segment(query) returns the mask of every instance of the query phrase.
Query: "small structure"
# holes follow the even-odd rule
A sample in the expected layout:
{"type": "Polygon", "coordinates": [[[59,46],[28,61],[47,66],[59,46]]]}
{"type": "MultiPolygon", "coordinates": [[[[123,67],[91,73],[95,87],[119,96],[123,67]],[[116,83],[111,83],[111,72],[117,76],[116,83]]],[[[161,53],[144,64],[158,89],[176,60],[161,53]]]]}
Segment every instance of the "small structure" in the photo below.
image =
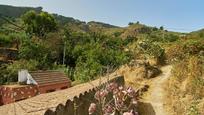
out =
{"type": "Polygon", "coordinates": [[[58,90],[65,89],[69,87],[71,87],[71,82],[66,75],[60,72],[56,71],[35,71],[29,72],[26,70],[20,70],[18,74],[18,82],[21,84],[25,84],[23,85],[6,85],[0,86],[0,105],[6,104],[21,100],[35,96],[39,94],[51,92],[58,90]]]}
{"type": "Polygon", "coordinates": [[[13,102],[22,100],[28,98],[35,96],[38,94],[38,90],[36,86],[34,85],[4,85],[0,90],[0,105],[8,104],[13,102]]]}
{"type": "Polygon", "coordinates": [[[30,75],[32,76],[28,76],[27,83],[28,84],[32,83],[36,85],[37,85],[38,90],[41,95],[41,93],[45,93],[52,92],[58,90],[65,89],[71,86],[71,82],[70,81],[66,75],[60,72],[56,71],[36,71],[34,72],[30,72],[30,75]]]}

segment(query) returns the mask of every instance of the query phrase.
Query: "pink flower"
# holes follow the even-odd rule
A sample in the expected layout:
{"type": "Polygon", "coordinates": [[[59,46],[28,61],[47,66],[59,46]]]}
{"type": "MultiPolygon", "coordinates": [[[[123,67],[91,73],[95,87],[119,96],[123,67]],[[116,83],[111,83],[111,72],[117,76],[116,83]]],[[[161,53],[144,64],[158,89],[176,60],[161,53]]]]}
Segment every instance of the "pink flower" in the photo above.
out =
{"type": "Polygon", "coordinates": [[[105,98],[105,96],[109,93],[105,90],[99,90],[101,91],[97,91],[95,94],[95,98],[98,100],[101,100],[105,98]]]}
{"type": "Polygon", "coordinates": [[[113,107],[109,105],[105,107],[104,111],[105,115],[109,115],[113,113],[114,111],[113,107]]]}
{"type": "Polygon", "coordinates": [[[118,99],[115,100],[115,105],[117,109],[120,109],[124,107],[124,102],[122,100],[118,99]]]}
{"type": "Polygon", "coordinates": [[[119,89],[121,91],[124,89],[123,86],[120,86],[119,89]]]}
{"type": "Polygon", "coordinates": [[[135,115],[130,112],[126,112],[122,114],[125,115],[135,115]]]}
{"type": "Polygon", "coordinates": [[[128,91],[124,90],[121,92],[125,95],[128,93],[126,92],[128,91]]]}
{"type": "Polygon", "coordinates": [[[130,112],[126,112],[122,114],[124,115],[139,115],[138,112],[134,112],[132,109],[130,112]]]}
{"type": "Polygon", "coordinates": [[[116,83],[111,83],[106,86],[107,91],[111,92],[118,88],[118,84],[116,83]]]}
{"type": "Polygon", "coordinates": [[[88,110],[89,111],[89,115],[93,114],[96,110],[96,104],[95,103],[91,103],[88,110]]]}
{"type": "Polygon", "coordinates": [[[127,90],[127,92],[130,97],[134,97],[135,95],[135,91],[132,87],[128,87],[127,90]]]}
{"type": "Polygon", "coordinates": [[[132,99],[132,103],[133,105],[137,105],[138,103],[136,99],[134,99],[136,98],[132,99]]]}
{"type": "Polygon", "coordinates": [[[120,90],[116,89],[112,91],[115,96],[119,91],[120,90]]]}

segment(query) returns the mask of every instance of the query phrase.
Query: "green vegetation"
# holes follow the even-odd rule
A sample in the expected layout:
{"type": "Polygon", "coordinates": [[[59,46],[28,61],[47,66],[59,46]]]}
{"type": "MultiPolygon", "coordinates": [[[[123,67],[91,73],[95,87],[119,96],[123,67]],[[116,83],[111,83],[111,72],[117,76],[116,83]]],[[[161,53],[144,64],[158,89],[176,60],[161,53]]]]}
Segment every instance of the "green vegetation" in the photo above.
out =
{"type": "MultiPolygon", "coordinates": [[[[16,25],[24,28],[17,31],[8,28],[0,31],[0,38],[1,47],[5,47],[17,49],[18,53],[17,58],[10,63],[2,64],[0,70],[2,74],[0,76],[1,84],[8,84],[17,81],[17,76],[18,70],[22,69],[35,70],[50,70],[55,69],[63,71],[68,74],[71,80],[76,81],[85,82],[93,79],[107,71],[107,67],[111,66],[115,69],[121,65],[129,62],[132,57],[130,52],[124,50],[131,41],[132,40],[124,40],[118,36],[117,37],[104,34],[100,31],[91,31],[86,32],[80,29],[82,27],[76,28],[67,21],[67,25],[63,25],[60,23],[61,18],[54,18],[54,16],[45,12],[28,11],[19,18],[15,19],[15,25],[8,22],[2,25],[2,27],[9,26],[15,29],[16,25]]],[[[88,24],[99,26],[105,28],[116,28],[118,27],[107,24],[95,22],[91,22],[88,24]]],[[[6,55],[2,53],[3,59],[10,59],[10,54],[6,55]]],[[[85,23],[75,23],[78,21],[75,21],[74,24],[82,26],[85,23]]],[[[66,21],[62,22],[66,24],[66,21]]],[[[59,17],[61,16],[55,15],[59,17]]]]}
{"type": "Polygon", "coordinates": [[[124,64],[128,63],[133,59],[146,60],[150,62],[152,60],[156,61],[156,64],[149,63],[155,66],[161,65],[167,63],[173,65],[172,76],[167,84],[168,92],[168,100],[167,104],[173,108],[174,114],[183,114],[196,115],[203,114],[204,100],[204,82],[203,78],[204,68],[204,31],[202,30],[197,31],[186,34],[164,30],[164,27],[150,27],[138,22],[134,23],[130,22],[128,27],[119,27],[104,23],[91,21],[87,23],[68,17],[42,12],[42,8],[21,8],[5,6],[0,6],[0,9],[6,9],[4,10],[0,10],[0,61],[0,84],[10,84],[17,81],[17,74],[19,69],[38,70],[59,70],[65,72],[72,81],[80,82],[84,82],[95,79],[97,76],[102,75],[107,71],[112,71],[124,64]]]}
{"type": "MultiPolygon", "coordinates": [[[[1,73],[0,78],[4,79],[1,84],[13,82],[16,82],[17,76],[16,72],[20,69],[45,70],[56,69],[61,70],[68,74],[71,79],[83,82],[93,79],[107,71],[107,69],[110,65],[114,69],[128,62],[133,58],[137,58],[141,55],[145,55],[145,58],[153,58],[160,61],[164,61],[164,50],[161,46],[163,44],[177,41],[178,37],[178,33],[168,32],[162,30],[155,27],[149,27],[138,22],[130,24],[130,27],[123,28],[104,23],[91,21],[87,23],[55,14],[53,15],[43,12],[37,8],[39,10],[26,8],[24,9],[19,9],[15,16],[10,12],[8,16],[2,13],[3,19],[5,22],[0,27],[0,47],[5,47],[17,49],[18,54],[16,59],[9,63],[6,61],[11,59],[9,54],[5,56],[1,54],[2,60],[0,60],[7,63],[2,66],[1,73]],[[140,46],[140,41],[145,41],[144,44],[145,48],[140,46]],[[8,73],[10,67],[12,67],[14,71],[9,74],[8,73]],[[26,66],[21,66],[22,63],[28,63],[32,65],[22,64],[26,66]],[[134,44],[137,44],[136,50],[134,44]],[[140,53],[133,53],[137,51],[140,53]],[[135,48],[131,48],[132,45],[135,48]]],[[[8,10],[9,6],[7,6],[8,10]]]]}
{"type": "Polygon", "coordinates": [[[110,65],[112,65],[115,67],[117,67],[123,64],[128,62],[131,58],[130,53],[126,52],[124,52],[124,48],[122,48],[126,46],[123,43],[122,39],[118,38],[111,38],[111,37],[99,34],[87,34],[65,31],[65,36],[64,40],[66,44],[66,52],[67,52],[65,57],[66,59],[65,64],[75,68],[76,70],[75,75],[75,79],[78,80],[83,81],[87,81],[90,79],[92,79],[102,72],[104,72],[106,67],[110,65]]]}
{"type": "Polygon", "coordinates": [[[171,45],[167,46],[166,51],[167,58],[170,63],[174,64],[172,75],[171,79],[169,80],[168,87],[168,99],[169,99],[167,103],[169,106],[170,104],[172,109],[173,107],[174,114],[200,115],[204,114],[203,111],[204,103],[203,105],[204,99],[204,79],[203,81],[204,73],[204,60],[204,52],[203,54],[204,48],[204,39],[200,37],[197,36],[198,34],[193,32],[186,36],[186,39],[182,39],[178,41],[171,45]],[[197,37],[198,38],[194,38],[196,35],[197,37]]]}
{"type": "Polygon", "coordinates": [[[33,70],[37,70],[37,65],[40,63],[34,60],[17,60],[19,61],[15,61],[11,64],[5,65],[3,65],[0,67],[1,71],[0,80],[0,84],[8,84],[8,83],[10,84],[17,81],[18,70],[19,71],[21,69],[27,69],[31,71],[33,70]]]}
{"type": "Polygon", "coordinates": [[[157,59],[161,59],[161,61],[164,57],[164,55],[165,51],[164,53],[165,50],[158,44],[154,42],[148,41],[149,40],[141,42],[138,44],[138,49],[142,51],[145,56],[146,53],[147,57],[151,57],[157,59]]]}
{"type": "Polygon", "coordinates": [[[22,19],[26,28],[26,32],[31,35],[34,34],[39,37],[42,38],[46,36],[46,34],[55,30],[56,30],[57,23],[56,22],[55,18],[51,15],[50,15],[46,12],[42,12],[38,14],[34,11],[30,11],[28,12],[22,16],[22,19]]]}

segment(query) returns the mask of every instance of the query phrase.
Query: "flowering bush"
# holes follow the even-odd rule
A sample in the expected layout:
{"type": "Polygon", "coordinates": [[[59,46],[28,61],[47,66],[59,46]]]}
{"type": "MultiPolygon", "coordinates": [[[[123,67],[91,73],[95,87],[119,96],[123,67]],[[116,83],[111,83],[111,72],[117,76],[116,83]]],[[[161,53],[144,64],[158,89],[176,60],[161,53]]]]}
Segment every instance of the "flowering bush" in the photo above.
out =
{"type": "Polygon", "coordinates": [[[119,86],[118,84],[114,83],[109,83],[103,88],[97,90],[95,94],[95,97],[96,101],[90,104],[89,110],[89,115],[138,115],[138,113],[136,110],[137,103],[138,99],[138,95],[133,88],[129,87],[125,88],[127,87],[119,86]]]}

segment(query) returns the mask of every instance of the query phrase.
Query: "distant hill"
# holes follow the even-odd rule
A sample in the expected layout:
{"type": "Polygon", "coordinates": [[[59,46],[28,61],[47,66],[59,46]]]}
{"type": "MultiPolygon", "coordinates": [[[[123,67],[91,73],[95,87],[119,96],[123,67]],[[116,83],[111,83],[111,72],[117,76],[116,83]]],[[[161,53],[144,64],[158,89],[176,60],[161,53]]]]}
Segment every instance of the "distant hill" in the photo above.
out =
{"type": "Polygon", "coordinates": [[[93,26],[100,26],[106,28],[118,28],[118,26],[116,26],[104,23],[100,22],[91,21],[87,23],[88,25],[93,26]]]}
{"type": "MultiPolygon", "coordinates": [[[[126,27],[120,27],[113,25],[101,22],[92,21],[88,22],[78,20],[71,17],[68,17],[57,14],[53,14],[53,15],[56,19],[60,25],[61,28],[64,27],[68,28],[74,31],[83,32],[101,32],[105,34],[117,37],[120,37],[124,39],[129,38],[137,38],[141,35],[139,34],[149,34],[153,32],[155,33],[155,32],[159,34],[163,34],[163,32],[157,28],[144,25],[144,24],[137,23],[133,23],[130,25],[126,27]]],[[[41,7],[21,7],[4,5],[0,5],[0,16],[5,16],[13,20],[14,19],[18,18],[22,15],[28,11],[33,10],[37,12],[39,12],[43,11],[43,8],[41,7]]],[[[4,24],[4,23],[0,18],[0,24],[4,24]]],[[[164,33],[168,33],[170,32],[166,32],[164,33]]],[[[8,25],[5,26],[8,27],[8,25]]]]}
{"type": "Polygon", "coordinates": [[[191,32],[190,34],[189,32],[189,37],[194,38],[204,38],[204,29],[202,29],[200,30],[191,32]]]}
{"type": "MultiPolygon", "coordinates": [[[[86,31],[90,29],[86,29],[89,27],[93,27],[108,28],[119,28],[116,26],[100,22],[98,22],[92,21],[87,23],[83,21],[81,21],[77,19],[71,18],[73,17],[68,17],[56,14],[53,14],[53,15],[59,23],[59,24],[64,25],[78,26],[79,28],[76,29],[82,29],[82,31],[86,31]]],[[[33,10],[37,12],[40,12],[44,9],[41,7],[22,7],[14,6],[4,5],[0,5],[0,16],[2,16],[7,17],[12,19],[13,18],[18,18],[22,15],[28,11],[33,10]]]]}
{"type": "Polygon", "coordinates": [[[2,15],[8,17],[18,18],[19,17],[26,12],[30,10],[35,10],[37,12],[41,12],[42,11],[42,7],[35,7],[37,8],[29,7],[20,7],[12,6],[4,5],[0,5],[0,15],[2,15]]]}

